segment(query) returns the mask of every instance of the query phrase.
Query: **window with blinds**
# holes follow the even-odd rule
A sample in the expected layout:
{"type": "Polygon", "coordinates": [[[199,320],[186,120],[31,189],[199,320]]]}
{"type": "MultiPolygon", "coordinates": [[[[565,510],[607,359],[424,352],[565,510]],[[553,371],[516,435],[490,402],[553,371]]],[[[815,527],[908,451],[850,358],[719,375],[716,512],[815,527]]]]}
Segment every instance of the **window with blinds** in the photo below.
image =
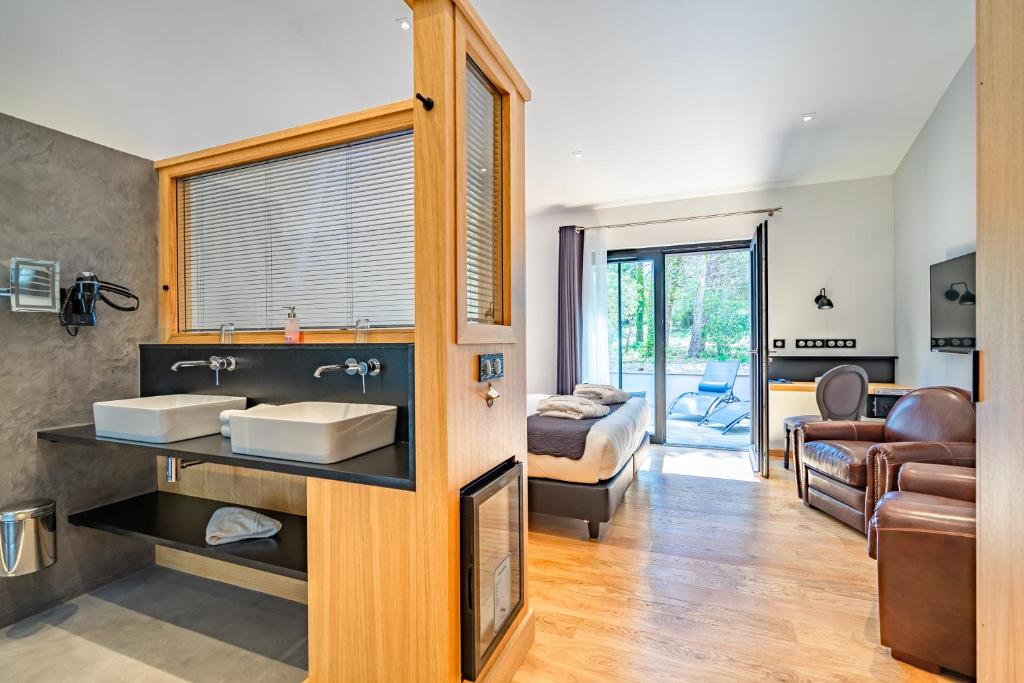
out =
{"type": "Polygon", "coordinates": [[[468,323],[496,325],[505,323],[504,298],[504,229],[502,191],[503,150],[502,129],[502,96],[472,60],[467,58],[466,83],[466,124],[465,128],[466,176],[466,317],[468,323]]]}
{"type": "Polygon", "coordinates": [[[414,323],[414,248],[413,131],[406,131],[184,178],[177,180],[178,280],[179,325],[185,333],[215,330],[223,323],[233,323],[238,330],[283,329],[288,306],[296,306],[303,329],[341,329],[353,327],[358,319],[368,318],[372,327],[412,327],[414,323]]]}

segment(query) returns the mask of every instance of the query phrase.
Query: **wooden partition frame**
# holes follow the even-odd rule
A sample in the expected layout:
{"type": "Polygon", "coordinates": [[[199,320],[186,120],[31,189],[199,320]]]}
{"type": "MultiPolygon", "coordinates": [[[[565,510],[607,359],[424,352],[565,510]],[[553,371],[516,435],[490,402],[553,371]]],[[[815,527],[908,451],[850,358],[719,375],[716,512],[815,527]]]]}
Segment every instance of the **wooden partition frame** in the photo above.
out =
{"type": "MultiPolygon", "coordinates": [[[[432,109],[414,105],[416,208],[415,247],[416,491],[410,492],[322,480],[308,481],[309,567],[309,680],[313,683],[344,681],[461,683],[459,488],[511,457],[526,459],[524,267],[525,204],[523,120],[529,90],[470,5],[463,0],[409,0],[413,10],[414,91],[435,102],[432,109]],[[510,326],[515,343],[479,340],[460,344],[458,320],[464,310],[458,299],[459,248],[458,157],[456,150],[458,59],[463,54],[456,38],[460,24],[468,42],[484,47],[506,76],[509,87],[508,201],[510,326]],[[494,383],[503,395],[489,408],[484,397],[488,386],[477,381],[478,354],[504,352],[506,377],[494,383]]],[[[525,576],[524,605],[477,683],[509,682],[534,638],[534,615],[529,603],[529,572],[525,576]]]]}
{"type": "Polygon", "coordinates": [[[977,7],[977,209],[978,340],[982,355],[984,393],[978,406],[977,507],[977,673],[979,681],[1004,682],[1024,680],[1024,533],[1020,530],[1024,511],[1024,459],[1019,450],[1024,437],[1024,402],[1022,392],[1024,373],[1024,275],[1019,264],[1024,256],[1024,49],[1024,0],[978,0],[977,7]]]}
{"type": "MultiPolygon", "coordinates": [[[[219,337],[217,332],[187,333],[182,331],[178,315],[178,281],[177,180],[189,176],[318,149],[413,128],[413,101],[407,100],[247,139],[155,162],[158,173],[159,201],[159,332],[161,343],[217,343],[219,337]]],[[[354,341],[355,330],[315,330],[303,330],[303,341],[310,343],[341,343],[354,341]]],[[[368,342],[414,342],[413,328],[370,329],[368,342]]],[[[263,331],[238,331],[235,336],[237,343],[282,343],[284,330],[263,331]]]]}

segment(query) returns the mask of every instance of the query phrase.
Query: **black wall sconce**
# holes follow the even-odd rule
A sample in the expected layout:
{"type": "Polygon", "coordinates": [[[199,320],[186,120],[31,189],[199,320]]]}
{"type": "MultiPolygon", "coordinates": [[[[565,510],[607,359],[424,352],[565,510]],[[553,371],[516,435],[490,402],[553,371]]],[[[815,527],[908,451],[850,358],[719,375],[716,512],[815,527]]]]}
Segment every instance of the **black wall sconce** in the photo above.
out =
{"type": "Polygon", "coordinates": [[[944,294],[945,298],[952,302],[957,302],[961,305],[972,306],[976,305],[976,296],[969,288],[966,282],[960,281],[951,284],[949,288],[944,294]],[[957,285],[962,285],[964,289],[962,293],[957,289],[957,285]]]}
{"type": "Polygon", "coordinates": [[[825,288],[822,288],[814,300],[819,310],[830,310],[834,308],[834,305],[831,299],[826,295],[825,288]]]}

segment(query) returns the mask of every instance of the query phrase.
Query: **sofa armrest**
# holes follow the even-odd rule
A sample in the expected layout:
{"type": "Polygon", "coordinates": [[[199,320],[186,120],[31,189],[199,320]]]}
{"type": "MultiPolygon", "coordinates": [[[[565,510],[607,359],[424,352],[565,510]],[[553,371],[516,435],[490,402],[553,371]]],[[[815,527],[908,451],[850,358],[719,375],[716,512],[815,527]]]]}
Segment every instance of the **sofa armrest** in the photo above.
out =
{"type": "MultiPolygon", "coordinates": [[[[976,507],[966,502],[935,496],[904,492],[891,492],[882,497],[868,524],[868,555],[876,559],[880,532],[890,531],[905,534],[908,541],[919,533],[923,539],[937,534],[967,540],[973,545],[976,534],[976,507]]],[[[973,547],[967,563],[973,566],[973,547]]],[[[952,562],[956,558],[948,556],[947,561],[952,562]]]]}
{"type": "Polygon", "coordinates": [[[972,442],[894,442],[877,444],[869,449],[866,462],[867,472],[866,510],[871,512],[884,494],[898,489],[898,475],[903,464],[915,462],[971,467],[975,466],[976,443],[972,442]]]}
{"type": "Polygon", "coordinates": [[[798,430],[803,443],[808,443],[814,441],[856,441],[879,442],[884,440],[884,423],[864,421],[836,421],[805,422],[798,430]]]}
{"type": "Polygon", "coordinates": [[[976,488],[976,469],[972,467],[955,466],[930,463],[912,462],[901,466],[898,478],[898,487],[900,491],[914,492],[971,502],[975,502],[976,488]]]}

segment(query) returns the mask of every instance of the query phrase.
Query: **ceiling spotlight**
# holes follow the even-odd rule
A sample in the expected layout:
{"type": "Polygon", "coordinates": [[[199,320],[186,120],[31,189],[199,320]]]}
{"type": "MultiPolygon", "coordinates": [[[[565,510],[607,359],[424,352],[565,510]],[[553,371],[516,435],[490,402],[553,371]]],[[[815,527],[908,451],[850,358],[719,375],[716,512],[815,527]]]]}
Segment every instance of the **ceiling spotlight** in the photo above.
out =
{"type": "Polygon", "coordinates": [[[395,19],[401,29],[406,31],[410,30],[411,26],[410,20],[406,17],[401,17],[403,18],[395,19]]]}
{"type": "Polygon", "coordinates": [[[810,112],[802,114],[801,118],[803,122],[809,122],[813,120],[815,116],[815,112],[810,112]]]}
{"type": "Polygon", "coordinates": [[[582,159],[584,154],[582,150],[575,150],[571,152],[573,159],[582,159]]]}

